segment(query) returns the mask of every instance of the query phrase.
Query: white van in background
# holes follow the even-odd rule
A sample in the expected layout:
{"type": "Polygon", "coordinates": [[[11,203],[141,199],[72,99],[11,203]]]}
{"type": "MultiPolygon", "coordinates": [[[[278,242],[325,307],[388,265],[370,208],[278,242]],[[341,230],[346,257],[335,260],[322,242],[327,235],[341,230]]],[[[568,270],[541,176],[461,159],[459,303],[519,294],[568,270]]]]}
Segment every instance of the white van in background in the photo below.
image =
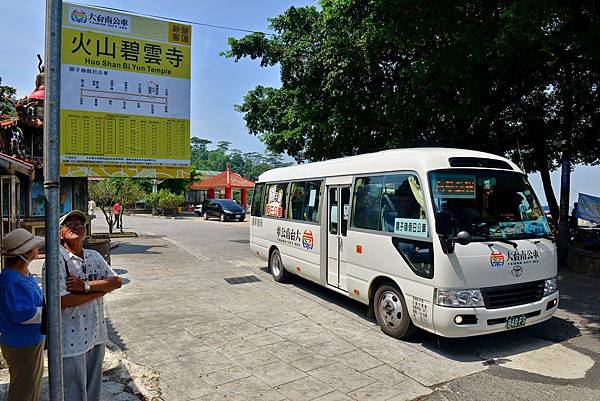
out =
{"type": "Polygon", "coordinates": [[[550,319],[558,304],[556,248],[545,216],[525,174],[509,160],[488,153],[446,148],[417,148],[387,151],[270,170],[260,176],[255,189],[251,214],[250,246],[254,254],[267,260],[275,281],[286,281],[291,273],[301,276],[369,305],[373,310],[381,329],[392,337],[405,338],[417,327],[447,337],[461,337],[502,331],[530,325],[550,319]]]}

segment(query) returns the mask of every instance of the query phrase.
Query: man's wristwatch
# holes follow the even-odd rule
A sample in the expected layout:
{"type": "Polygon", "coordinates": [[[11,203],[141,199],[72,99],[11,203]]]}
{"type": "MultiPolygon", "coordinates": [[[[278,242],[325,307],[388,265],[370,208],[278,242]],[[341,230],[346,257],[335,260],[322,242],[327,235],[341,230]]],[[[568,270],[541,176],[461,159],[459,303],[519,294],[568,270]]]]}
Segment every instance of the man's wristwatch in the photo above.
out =
{"type": "Polygon", "coordinates": [[[90,282],[86,280],[85,282],[84,280],[84,292],[87,293],[91,290],[91,286],[90,282]]]}

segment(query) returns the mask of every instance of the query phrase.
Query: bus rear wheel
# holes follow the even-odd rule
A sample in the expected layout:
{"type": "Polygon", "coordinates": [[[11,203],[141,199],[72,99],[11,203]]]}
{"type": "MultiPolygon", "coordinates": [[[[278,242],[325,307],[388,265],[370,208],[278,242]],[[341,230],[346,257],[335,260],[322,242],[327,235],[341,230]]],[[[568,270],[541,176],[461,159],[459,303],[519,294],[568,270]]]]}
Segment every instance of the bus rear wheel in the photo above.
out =
{"type": "Polygon", "coordinates": [[[284,283],[288,282],[290,277],[290,273],[286,271],[282,262],[280,253],[277,249],[273,250],[269,259],[269,266],[271,273],[273,277],[276,282],[284,283]]]}
{"type": "Polygon", "coordinates": [[[387,334],[395,338],[401,339],[405,339],[409,337],[415,332],[416,328],[412,322],[408,312],[407,304],[400,290],[395,286],[388,284],[384,284],[377,289],[374,298],[374,309],[377,321],[382,331],[387,334]]]}

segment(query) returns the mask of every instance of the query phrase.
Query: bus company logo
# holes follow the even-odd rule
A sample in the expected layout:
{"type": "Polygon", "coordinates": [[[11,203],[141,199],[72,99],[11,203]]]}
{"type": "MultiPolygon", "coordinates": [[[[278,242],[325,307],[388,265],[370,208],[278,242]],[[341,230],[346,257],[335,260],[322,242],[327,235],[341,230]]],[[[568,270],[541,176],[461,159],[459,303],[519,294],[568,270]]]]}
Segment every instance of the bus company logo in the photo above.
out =
{"type": "Polygon", "coordinates": [[[511,270],[511,274],[516,278],[520,277],[523,273],[523,269],[522,266],[518,265],[514,265],[511,270]]]}
{"type": "Polygon", "coordinates": [[[84,10],[78,9],[74,9],[71,13],[71,20],[76,23],[80,23],[82,24],[86,23],[88,18],[86,13],[84,10]]]}
{"type": "Polygon", "coordinates": [[[490,261],[491,267],[496,267],[496,268],[504,266],[505,258],[502,252],[495,250],[490,254],[490,261]]]}
{"type": "Polygon", "coordinates": [[[303,233],[302,240],[302,244],[303,248],[310,250],[312,250],[314,245],[314,238],[313,234],[311,230],[305,230],[303,233]]]}
{"type": "Polygon", "coordinates": [[[507,258],[507,264],[510,266],[518,265],[533,264],[538,263],[540,258],[540,254],[539,250],[535,249],[529,249],[531,250],[512,251],[508,251],[507,258]]]}
{"type": "Polygon", "coordinates": [[[121,31],[130,32],[131,19],[130,16],[97,11],[95,10],[76,8],[78,9],[71,9],[70,16],[71,22],[78,25],[93,26],[102,30],[121,31]]]}
{"type": "Polygon", "coordinates": [[[300,230],[291,228],[277,227],[276,234],[277,232],[277,239],[278,241],[286,244],[295,246],[300,247],[302,242],[302,236],[300,230]]]}

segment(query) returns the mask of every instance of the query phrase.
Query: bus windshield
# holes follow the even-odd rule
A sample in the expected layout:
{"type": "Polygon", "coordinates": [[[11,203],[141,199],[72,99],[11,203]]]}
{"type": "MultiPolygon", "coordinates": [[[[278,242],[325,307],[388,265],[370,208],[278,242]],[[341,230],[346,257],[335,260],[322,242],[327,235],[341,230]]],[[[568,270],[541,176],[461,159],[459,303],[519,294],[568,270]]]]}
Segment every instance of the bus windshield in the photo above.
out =
{"type": "Polygon", "coordinates": [[[547,236],[551,234],[547,220],[531,187],[525,175],[514,172],[490,170],[463,170],[454,169],[433,171],[429,175],[431,191],[436,211],[448,211],[455,221],[456,232],[465,231],[469,233],[475,241],[480,240],[535,238],[547,236]]]}

